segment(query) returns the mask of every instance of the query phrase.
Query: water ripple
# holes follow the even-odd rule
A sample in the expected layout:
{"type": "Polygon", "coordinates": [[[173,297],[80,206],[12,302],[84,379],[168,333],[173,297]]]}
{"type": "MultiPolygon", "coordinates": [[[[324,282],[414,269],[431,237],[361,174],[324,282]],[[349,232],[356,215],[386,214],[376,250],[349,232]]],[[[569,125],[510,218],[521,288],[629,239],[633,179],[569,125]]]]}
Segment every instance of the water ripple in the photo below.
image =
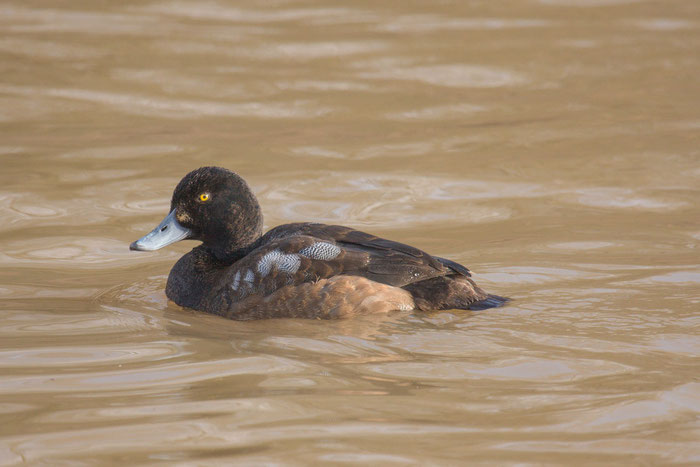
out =
{"type": "Polygon", "coordinates": [[[385,31],[397,33],[421,33],[451,30],[496,30],[530,28],[540,28],[549,26],[553,23],[547,20],[535,19],[484,18],[459,18],[427,14],[421,14],[419,15],[404,15],[382,23],[377,29],[381,31],[385,31]]]}
{"type": "Polygon", "coordinates": [[[382,375],[405,378],[413,378],[418,374],[422,379],[435,380],[462,380],[466,379],[513,380],[524,380],[542,382],[553,382],[576,381],[608,375],[616,375],[633,371],[633,367],[604,360],[580,359],[559,360],[540,358],[517,358],[502,360],[487,364],[471,363],[456,361],[435,362],[428,364],[416,362],[397,362],[367,365],[365,369],[382,375]]]}
{"type": "Polygon", "coordinates": [[[319,106],[309,100],[297,100],[289,102],[224,102],[209,100],[196,100],[170,99],[146,95],[128,94],[105,91],[71,88],[33,88],[25,86],[9,85],[0,85],[0,90],[19,94],[71,99],[107,105],[127,113],[143,115],[154,115],[165,118],[174,119],[185,119],[201,116],[234,117],[278,118],[315,118],[331,112],[331,108],[319,106]]]}
{"type": "Polygon", "coordinates": [[[476,202],[509,197],[533,197],[542,196],[541,188],[535,184],[491,182],[400,174],[392,175],[347,174],[311,178],[301,177],[295,182],[280,182],[262,189],[260,196],[267,212],[271,212],[284,219],[295,220],[299,219],[358,225],[413,225],[437,222],[448,219],[459,219],[464,222],[492,222],[510,217],[510,211],[501,207],[458,202],[468,200],[476,202]],[[363,203],[346,201],[349,195],[360,196],[367,200],[363,203]],[[319,196],[319,199],[308,199],[311,195],[319,196]],[[444,210],[438,207],[444,202],[444,210]]]}
{"type": "Polygon", "coordinates": [[[95,394],[104,391],[114,392],[141,389],[151,392],[158,387],[180,386],[186,384],[233,376],[300,372],[305,368],[304,364],[281,357],[273,356],[252,356],[218,360],[214,359],[200,362],[177,362],[159,365],[151,365],[147,368],[127,368],[109,371],[95,371],[87,373],[61,373],[26,376],[5,376],[0,384],[0,393],[6,394],[23,393],[51,393],[64,392],[75,393],[82,392],[95,394]]]}
{"type": "Polygon", "coordinates": [[[53,367],[94,366],[109,364],[116,364],[120,365],[137,361],[154,361],[185,354],[180,348],[182,344],[174,342],[153,342],[149,343],[138,343],[114,344],[107,346],[101,346],[80,347],[76,346],[56,347],[45,347],[30,349],[0,350],[0,368],[46,368],[53,367]]]}
{"type": "Polygon", "coordinates": [[[441,64],[439,65],[389,68],[375,71],[357,72],[358,76],[364,78],[392,80],[406,80],[419,81],[433,85],[451,87],[484,88],[492,88],[508,86],[516,86],[525,84],[529,81],[524,75],[510,70],[482,65],[452,64],[441,64]]]}

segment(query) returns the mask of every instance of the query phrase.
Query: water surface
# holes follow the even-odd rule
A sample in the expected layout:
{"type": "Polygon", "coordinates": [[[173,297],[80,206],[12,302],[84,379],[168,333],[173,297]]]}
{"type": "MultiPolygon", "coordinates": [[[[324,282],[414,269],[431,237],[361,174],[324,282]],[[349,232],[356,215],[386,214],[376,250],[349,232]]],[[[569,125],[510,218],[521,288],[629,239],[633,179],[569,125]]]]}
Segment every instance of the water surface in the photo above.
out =
{"type": "Polygon", "coordinates": [[[698,379],[700,286],[700,152],[700,4],[686,1],[559,0],[511,2],[336,2],[312,1],[238,2],[152,1],[58,3],[38,0],[5,1],[0,8],[0,375],[0,464],[151,464],[182,465],[435,464],[692,464],[700,461],[700,383],[698,379]],[[301,220],[345,224],[410,244],[468,265],[483,288],[515,299],[505,308],[481,312],[399,313],[332,322],[295,320],[235,322],[186,310],[168,302],[163,291],[170,266],[196,243],[185,242],[154,253],[129,252],[128,244],[151,229],[167,212],[173,187],[186,172],[202,165],[221,165],[239,172],[256,189],[268,227],[301,220]]]}

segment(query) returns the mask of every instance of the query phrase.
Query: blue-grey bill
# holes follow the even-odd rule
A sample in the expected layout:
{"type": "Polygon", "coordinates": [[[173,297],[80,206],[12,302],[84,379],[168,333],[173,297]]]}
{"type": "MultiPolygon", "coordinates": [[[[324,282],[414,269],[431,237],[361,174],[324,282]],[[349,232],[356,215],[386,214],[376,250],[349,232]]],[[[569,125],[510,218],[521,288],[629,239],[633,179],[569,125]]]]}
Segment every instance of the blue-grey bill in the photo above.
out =
{"type": "Polygon", "coordinates": [[[177,222],[174,209],[158,226],[145,236],[130,244],[130,250],[149,251],[157,250],[173,243],[186,239],[191,235],[191,231],[177,222]]]}

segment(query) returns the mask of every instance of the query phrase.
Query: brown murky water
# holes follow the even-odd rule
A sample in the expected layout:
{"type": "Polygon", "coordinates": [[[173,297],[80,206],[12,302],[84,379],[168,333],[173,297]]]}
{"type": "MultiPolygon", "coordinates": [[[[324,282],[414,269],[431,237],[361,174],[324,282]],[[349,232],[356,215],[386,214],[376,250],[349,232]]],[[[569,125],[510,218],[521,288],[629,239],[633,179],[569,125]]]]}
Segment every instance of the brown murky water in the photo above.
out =
{"type": "Polygon", "coordinates": [[[374,464],[659,464],[700,462],[700,314],[700,79],[700,3],[691,1],[553,0],[508,2],[156,1],[113,2],[8,0],[0,4],[0,210],[0,464],[58,464],[374,464]],[[128,244],[152,228],[165,215],[174,184],[189,170],[210,163],[237,170],[255,187],[266,215],[266,227],[303,220],[345,224],[396,239],[466,264],[487,290],[516,299],[506,308],[481,312],[403,313],[335,322],[286,320],[234,322],[181,309],[166,300],[163,290],[169,267],[195,243],[187,242],[153,253],[129,252],[128,244]]]}

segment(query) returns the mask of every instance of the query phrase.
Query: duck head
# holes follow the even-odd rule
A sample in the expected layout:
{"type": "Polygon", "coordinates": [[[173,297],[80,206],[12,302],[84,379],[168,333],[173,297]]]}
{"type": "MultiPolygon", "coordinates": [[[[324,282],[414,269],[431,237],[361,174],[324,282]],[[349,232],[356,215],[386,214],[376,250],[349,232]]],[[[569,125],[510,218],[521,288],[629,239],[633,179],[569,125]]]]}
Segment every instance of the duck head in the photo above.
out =
{"type": "Polygon", "coordinates": [[[131,250],[149,251],[156,250],[181,240],[189,239],[198,240],[220,261],[235,260],[238,255],[262,236],[263,217],[259,203],[246,182],[235,173],[221,167],[202,167],[189,173],[179,182],[173,194],[169,213],[158,226],[149,233],[130,245],[131,250]]]}

